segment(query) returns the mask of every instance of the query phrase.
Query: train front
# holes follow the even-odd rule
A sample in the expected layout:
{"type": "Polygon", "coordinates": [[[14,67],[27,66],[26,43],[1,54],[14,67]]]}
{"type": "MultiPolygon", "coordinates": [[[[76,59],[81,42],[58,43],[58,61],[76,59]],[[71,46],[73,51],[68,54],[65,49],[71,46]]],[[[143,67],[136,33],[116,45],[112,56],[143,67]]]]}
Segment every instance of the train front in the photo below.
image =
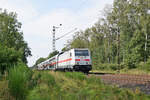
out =
{"type": "Polygon", "coordinates": [[[92,69],[92,64],[90,51],[87,49],[74,49],[75,59],[75,63],[74,70],[77,71],[81,71],[87,73],[92,69]]]}

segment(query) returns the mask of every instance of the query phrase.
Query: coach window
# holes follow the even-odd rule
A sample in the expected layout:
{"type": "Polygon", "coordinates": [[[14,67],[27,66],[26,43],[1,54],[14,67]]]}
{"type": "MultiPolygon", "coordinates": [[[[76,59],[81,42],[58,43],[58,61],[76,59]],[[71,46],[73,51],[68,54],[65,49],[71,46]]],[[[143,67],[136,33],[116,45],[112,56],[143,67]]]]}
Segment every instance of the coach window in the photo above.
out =
{"type": "Polygon", "coordinates": [[[72,53],[70,53],[70,57],[72,57],[72,53]]]}

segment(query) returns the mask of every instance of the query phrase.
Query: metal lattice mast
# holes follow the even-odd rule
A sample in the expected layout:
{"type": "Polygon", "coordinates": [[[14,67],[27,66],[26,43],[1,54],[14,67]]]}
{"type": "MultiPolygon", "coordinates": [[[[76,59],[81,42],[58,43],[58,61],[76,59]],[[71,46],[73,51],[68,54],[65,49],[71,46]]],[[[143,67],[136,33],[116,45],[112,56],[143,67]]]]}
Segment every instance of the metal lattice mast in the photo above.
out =
{"type": "MultiPolygon", "coordinates": [[[[53,26],[53,33],[52,46],[53,52],[56,51],[56,41],[55,37],[56,29],[61,28],[59,27],[53,26]]],[[[61,26],[62,26],[62,24],[58,25],[61,26]]]]}
{"type": "MultiPolygon", "coordinates": [[[[78,29],[76,28],[65,34],[57,38],[55,37],[56,31],[56,29],[61,28],[59,27],[53,26],[53,33],[52,46],[53,52],[57,51],[56,50],[56,41],[71,33],[75,31],[76,30],[78,29]]],[[[59,25],[62,26],[62,24],[59,25]]]]}
{"type": "Polygon", "coordinates": [[[55,33],[56,29],[55,28],[57,27],[53,26],[53,37],[52,44],[53,52],[56,50],[55,45],[55,33]]]}

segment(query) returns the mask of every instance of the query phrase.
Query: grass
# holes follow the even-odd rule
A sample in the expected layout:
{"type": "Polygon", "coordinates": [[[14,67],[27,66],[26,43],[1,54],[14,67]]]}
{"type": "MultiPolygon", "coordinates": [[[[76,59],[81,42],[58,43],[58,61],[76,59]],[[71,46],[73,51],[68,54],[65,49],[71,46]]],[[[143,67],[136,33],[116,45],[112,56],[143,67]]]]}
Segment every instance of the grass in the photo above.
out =
{"type": "Polygon", "coordinates": [[[123,69],[125,70],[121,70],[120,73],[129,74],[139,74],[137,75],[145,74],[150,75],[150,71],[143,70],[139,69],[129,69],[131,70],[127,69],[129,70],[123,69]]]}
{"type": "Polygon", "coordinates": [[[1,80],[0,83],[0,100],[4,100],[9,96],[8,85],[8,81],[1,80]]]}
{"type": "MultiPolygon", "coordinates": [[[[7,81],[4,79],[0,81],[0,100],[26,100],[149,100],[150,98],[149,96],[144,94],[137,90],[136,91],[132,91],[128,89],[121,89],[115,86],[106,85],[102,82],[100,78],[95,76],[94,75],[89,77],[82,73],[76,72],[63,72],[43,71],[33,71],[33,74],[30,80],[28,76],[28,75],[22,73],[27,71],[25,71],[18,69],[20,72],[19,74],[18,70],[17,73],[12,72],[14,73],[11,74],[15,76],[10,76],[7,81]],[[23,99],[21,98],[16,98],[16,96],[12,95],[11,90],[10,92],[9,81],[14,79],[16,83],[15,83],[13,87],[20,88],[20,90],[15,90],[14,93],[23,92],[22,88],[26,91],[23,99]],[[18,84],[22,81],[16,81],[18,80],[22,80],[22,78],[26,78],[25,79],[21,85],[18,84]]],[[[18,94],[17,96],[22,96],[22,94],[18,94]]],[[[16,70],[12,70],[16,72],[16,70]]]]}
{"type": "Polygon", "coordinates": [[[25,100],[26,98],[26,96],[28,93],[30,85],[31,73],[29,69],[23,64],[19,64],[13,68],[11,68],[8,75],[8,80],[9,78],[8,83],[9,91],[12,96],[17,100],[25,100]]]}
{"type": "Polygon", "coordinates": [[[92,70],[89,72],[94,73],[117,73],[117,71],[111,70],[92,70]]]}
{"type": "Polygon", "coordinates": [[[119,74],[117,73],[122,74],[134,74],[141,75],[145,74],[150,75],[150,71],[148,71],[141,69],[135,68],[137,69],[129,69],[115,70],[93,70],[89,72],[102,73],[108,73],[119,74]]]}
{"type": "MultiPolygon", "coordinates": [[[[67,73],[59,72],[55,72],[46,71],[42,72],[37,72],[41,74],[41,76],[38,81],[38,83],[33,90],[32,89],[27,97],[27,100],[111,100],[141,100],[141,98],[145,98],[145,100],[146,100],[150,99],[147,95],[145,95],[140,92],[134,92],[127,89],[121,89],[114,86],[109,86],[102,83],[100,78],[94,76],[88,77],[82,73],[74,72],[65,72],[67,73]],[[46,78],[45,76],[46,74],[46,78]],[[51,81],[49,81],[50,79],[51,81]],[[50,82],[52,81],[52,83],[50,82]]],[[[36,71],[35,73],[37,73],[36,71]]]]}

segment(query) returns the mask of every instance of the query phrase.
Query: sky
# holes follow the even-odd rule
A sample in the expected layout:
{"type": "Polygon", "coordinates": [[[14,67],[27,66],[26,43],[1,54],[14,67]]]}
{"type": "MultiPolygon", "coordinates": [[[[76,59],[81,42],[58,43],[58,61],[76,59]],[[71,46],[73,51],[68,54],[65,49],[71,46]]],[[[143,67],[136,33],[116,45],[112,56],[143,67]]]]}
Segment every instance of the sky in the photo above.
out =
{"type": "MultiPolygon", "coordinates": [[[[34,65],[34,64],[38,58],[43,57],[47,57],[50,52],[52,52],[52,27],[55,26],[59,26],[61,23],[62,25],[60,28],[56,30],[56,38],[61,36],[66,33],[69,32],[74,29],[77,28],[77,30],[75,31],[81,30],[85,30],[85,29],[94,25],[102,15],[101,11],[102,12],[105,6],[106,6],[113,3],[113,0],[0,0],[0,8],[5,9],[6,9],[10,12],[16,12],[18,16],[18,20],[22,23],[22,27],[21,29],[23,32],[25,41],[26,41],[31,49],[32,55],[32,57],[28,57],[28,65],[30,66],[34,65]]],[[[72,33],[56,41],[56,48],[59,52],[64,47],[68,40],[72,39],[73,37],[73,33],[72,33]]]]}

